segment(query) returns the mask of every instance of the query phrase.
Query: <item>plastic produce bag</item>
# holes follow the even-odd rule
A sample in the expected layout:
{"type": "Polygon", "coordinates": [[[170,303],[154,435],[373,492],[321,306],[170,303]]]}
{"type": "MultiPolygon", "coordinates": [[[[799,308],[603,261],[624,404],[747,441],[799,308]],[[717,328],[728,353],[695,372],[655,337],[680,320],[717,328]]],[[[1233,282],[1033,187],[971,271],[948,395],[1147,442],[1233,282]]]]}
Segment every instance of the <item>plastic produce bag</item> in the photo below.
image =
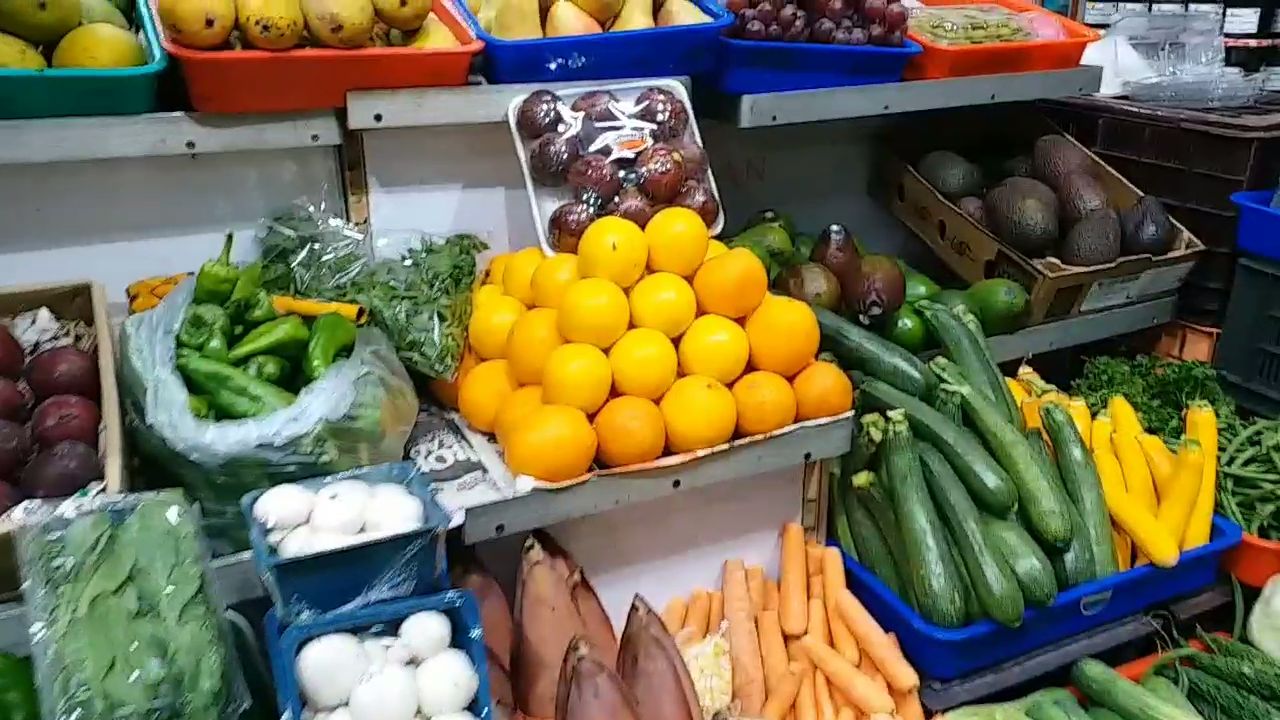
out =
{"type": "Polygon", "coordinates": [[[249,697],[223,615],[225,608],[216,602],[206,570],[209,553],[199,531],[199,513],[178,490],[122,496],[99,496],[63,501],[28,501],[11,515],[19,524],[15,548],[29,614],[34,668],[44,720],[228,720],[236,718],[249,706],[249,697]]]}
{"type": "Polygon", "coordinates": [[[261,417],[213,422],[194,417],[188,405],[189,392],[175,368],[176,334],[193,295],[194,281],[188,279],[151,311],[129,317],[121,334],[121,395],[126,425],[137,453],[146,460],[149,486],[182,486],[202,506],[206,531],[218,555],[249,547],[238,500],[247,492],[283,482],[333,473],[356,467],[399,460],[417,412],[417,398],[411,382],[386,337],[374,328],[361,328],[350,357],[334,363],[321,377],[304,387],[291,406],[261,417]]]}

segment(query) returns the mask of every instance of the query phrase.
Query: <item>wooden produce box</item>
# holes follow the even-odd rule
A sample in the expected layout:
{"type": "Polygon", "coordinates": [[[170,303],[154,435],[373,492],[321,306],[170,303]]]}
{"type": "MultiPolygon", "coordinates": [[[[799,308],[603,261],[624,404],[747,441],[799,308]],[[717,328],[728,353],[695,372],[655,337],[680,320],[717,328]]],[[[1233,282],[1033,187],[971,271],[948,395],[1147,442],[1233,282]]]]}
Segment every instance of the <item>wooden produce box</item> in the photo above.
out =
{"type": "MultiPolygon", "coordinates": [[[[101,425],[99,439],[99,449],[106,491],[114,493],[124,491],[123,458],[123,430],[116,377],[114,344],[105,292],[101,285],[86,280],[65,283],[31,286],[13,286],[0,289],[0,317],[9,318],[22,312],[46,306],[60,319],[80,320],[91,326],[95,335],[100,388],[101,425]]],[[[0,601],[15,592],[19,585],[17,568],[14,558],[10,523],[0,519],[0,601]]]]}
{"type": "MultiPolygon", "coordinates": [[[[936,191],[910,165],[928,151],[947,148],[980,165],[994,147],[1008,149],[1007,154],[1029,153],[1035,139],[1046,134],[1061,134],[1059,130],[1043,118],[1016,113],[1004,118],[996,111],[970,121],[961,120],[928,130],[906,126],[896,133],[889,156],[881,163],[882,188],[891,211],[933,250],[957,276],[970,283],[993,277],[1005,277],[1020,283],[1030,294],[1029,322],[1034,323],[1129,304],[1173,292],[1182,285],[1204,245],[1172,218],[1177,234],[1173,251],[1161,256],[1141,255],[1124,256],[1109,264],[1085,267],[1067,265],[1052,257],[1031,258],[1007,246],[936,191]]],[[[1144,194],[1068,135],[1062,135],[1092,159],[1092,172],[1118,211],[1130,207],[1144,194]]],[[[1003,178],[988,177],[989,186],[1003,178]]]]}

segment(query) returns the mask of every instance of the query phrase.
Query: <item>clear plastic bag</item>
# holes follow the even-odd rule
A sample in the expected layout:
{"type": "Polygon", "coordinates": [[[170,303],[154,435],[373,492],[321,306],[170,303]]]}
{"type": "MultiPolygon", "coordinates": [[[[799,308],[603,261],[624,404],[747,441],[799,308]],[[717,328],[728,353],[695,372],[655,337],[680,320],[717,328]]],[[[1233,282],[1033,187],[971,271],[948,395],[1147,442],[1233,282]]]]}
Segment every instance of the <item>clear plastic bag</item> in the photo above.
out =
{"type": "Polygon", "coordinates": [[[32,653],[43,718],[47,720],[231,720],[249,707],[249,696],[224,617],[225,607],[217,603],[206,568],[210,554],[199,531],[199,513],[178,490],[120,496],[99,496],[61,501],[28,501],[10,516],[19,523],[15,548],[29,614],[32,653]]]}
{"type": "Polygon", "coordinates": [[[1017,13],[998,5],[925,6],[912,9],[908,27],[912,32],[923,36],[935,43],[943,45],[965,45],[1028,41],[1037,39],[1028,19],[1017,13]]]}
{"type": "Polygon", "coordinates": [[[400,460],[419,405],[411,382],[387,338],[375,328],[361,328],[350,357],[334,363],[321,377],[304,387],[291,406],[261,417],[213,422],[197,418],[189,409],[187,388],[175,368],[176,334],[193,295],[194,281],[188,279],[152,310],[129,317],[121,333],[121,396],[127,428],[136,451],[159,476],[146,478],[154,486],[181,485],[202,506],[207,532],[218,555],[249,547],[238,503],[246,492],[283,482],[317,476],[368,465],[400,460]]]}

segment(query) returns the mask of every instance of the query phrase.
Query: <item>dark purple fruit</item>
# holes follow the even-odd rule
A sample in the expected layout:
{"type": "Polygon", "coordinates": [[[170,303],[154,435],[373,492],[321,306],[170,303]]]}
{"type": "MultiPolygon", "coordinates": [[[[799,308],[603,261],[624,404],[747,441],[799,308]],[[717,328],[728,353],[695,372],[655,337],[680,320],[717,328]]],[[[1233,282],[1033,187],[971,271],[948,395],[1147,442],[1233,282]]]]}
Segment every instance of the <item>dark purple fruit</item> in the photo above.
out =
{"type": "Polygon", "coordinates": [[[777,22],[784,31],[790,28],[794,23],[799,10],[796,5],[788,4],[783,7],[778,13],[777,22]]]}
{"type": "MultiPolygon", "coordinates": [[[[637,114],[641,120],[655,124],[657,128],[652,132],[656,140],[667,140],[679,137],[683,137],[689,125],[689,110],[675,94],[663,88],[651,87],[643,91],[636,100],[637,114]]],[[[763,24],[759,28],[762,38],[764,29],[763,24]]]]}
{"type": "Polygon", "coordinates": [[[714,194],[708,185],[692,180],[686,180],[682,185],[672,204],[696,211],[709,229],[719,217],[720,205],[714,194]]]}
{"type": "Polygon", "coordinates": [[[838,28],[833,35],[832,44],[841,45],[848,45],[852,44],[852,30],[848,29],[838,28]]]}
{"type": "Polygon", "coordinates": [[[849,31],[849,45],[865,45],[869,43],[869,38],[867,30],[859,27],[849,31]]]}
{"type": "Polygon", "coordinates": [[[97,452],[86,444],[73,440],[65,440],[37,454],[23,471],[20,488],[26,495],[36,498],[62,497],[71,495],[79,491],[89,482],[103,476],[97,452]]]}
{"type": "Polygon", "coordinates": [[[756,9],[748,7],[737,14],[735,18],[735,29],[740,36],[748,23],[756,19],[756,9]]]}
{"type": "Polygon", "coordinates": [[[763,23],[766,27],[776,22],[778,12],[767,2],[761,2],[756,9],[756,19],[763,23]]]}
{"type": "Polygon", "coordinates": [[[840,19],[837,24],[838,29],[848,31],[854,29],[855,25],[854,19],[847,16],[840,19]]]}
{"type": "Polygon", "coordinates": [[[847,16],[849,10],[844,0],[827,0],[826,6],[823,10],[823,16],[833,21],[838,21],[842,18],[847,16]]]}
{"type": "Polygon", "coordinates": [[[23,500],[21,493],[10,483],[0,480],[0,516],[23,500]]]}
{"type": "Polygon", "coordinates": [[[570,202],[562,205],[554,211],[548,221],[550,236],[550,242],[557,252],[576,253],[580,238],[587,228],[596,218],[596,214],[588,204],[581,202],[570,202]]]}
{"type": "Polygon", "coordinates": [[[783,42],[804,43],[809,39],[810,31],[807,25],[802,10],[801,14],[791,28],[784,31],[783,42]]]}
{"type": "Polygon", "coordinates": [[[17,470],[23,466],[31,452],[31,441],[27,430],[24,425],[8,420],[0,420],[0,478],[14,477],[17,470]]]}
{"type": "Polygon", "coordinates": [[[854,274],[862,258],[852,235],[844,225],[839,223],[832,223],[821,231],[818,241],[811,253],[810,259],[824,266],[844,282],[845,278],[854,274]]]}
{"type": "Polygon", "coordinates": [[[522,137],[532,140],[539,138],[557,129],[562,121],[560,112],[561,100],[558,95],[548,90],[537,90],[530,94],[520,105],[516,117],[517,128],[522,137]]]}
{"type": "Polygon", "coordinates": [[[863,324],[869,324],[894,313],[901,307],[905,299],[905,279],[901,269],[894,259],[881,255],[869,255],[862,258],[855,273],[841,277],[841,294],[847,311],[863,324]]]}
{"type": "Polygon", "coordinates": [[[629,187],[622,190],[613,204],[606,209],[608,214],[624,218],[633,222],[642,228],[646,226],[649,221],[658,210],[657,206],[636,187],[629,187]]]}
{"type": "Polygon", "coordinates": [[[811,33],[811,37],[814,43],[830,44],[834,37],[837,27],[836,23],[832,20],[826,17],[821,17],[814,24],[811,33]]]}
{"type": "Polygon", "coordinates": [[[39,402],[54,395],[65,394],[79,395],[97,401],[100,395],[99,377],[96,357],[71,346],[63,346],[42,352],[31,359],[24,371],[27,382],[33,393],[35,400],[39,402]]]}
{"type": "Polygon", "coordinates": [[[765,39],[769,41],[781,41],[784,33],[783,28],[776,22],[767,27],[766,30],[765,39]]]}
{"type": "Polygon", "coordinates": [[[25,354],[20,344],[13,336],[7,327],[0,325],[0,377],[16,379],[21,376],[25,362],[25,354]]]}
{"type": "Polygon", "coordinates": [[[871,23],[881,23],[885,16],[887,10],[888,4],[887,0],[864,0],[862,14],[867,21],[871,23]]]}
{"type": "Polygon", "coordinates": [[[767,30],[764,24],[759,19],[754,19],[747,23],[743,30],[743,38],[750,40],[761,40],[765,39],[767,30]]]}
{"type": "Polygon", "coordinates": [[[904,43],[904,33],[902,29],[898,29],[887,33],[882,44],[887,47],[901,47],[904,43]]]}
{"type": "Polygon", "coordinates": [[[875,23],[868,28],[868,43],[872,45],[884,45],[887,33],[882,25],[875,23]]]}
{"type": "Polygon", "coordinates": [[[883,23],[890,32],[901,29],[906,27],[908,20],[908,12],[905,6],[898,1],[887,6],[884,14],[883,23]]]}
{"type": "Polygon", "coordinates": [[[689,179],[701,179],[706,175],[708,168],[708,161],[706,153],[702,146],[690,139],[675,139],[668,144],[682,157],[685,177],[689,179]]]}
{"type": "Polygon", "coordinates": [[[639,187],[649,199],[658,204],[666,204],[671,202],[679,192],[685,178],[683,157],[670,146],[663,143],[658,143],[641,152],[635,163],[635,169],[639,177],[639,187]]]}
{"type": "Polygon", "coordinates": [[[595,122],[603,122],[616,119],[615,113],[610,107],[610,103],[617,102],[617,97],[611,92],[606,90],[588,91],[575,99],[571,105],[571,110],[584,113],[585,117],[595,122]]]}
{"type": "Polygon", "coordinates": [[[617,167],[602,155],[591,154],[580,157],[570,168],[567,176],[568,182],[580,199],[598,207],[611,202],[621,188],[621,181],[617,167]]]}
{"type": "Polygon", "coordinates": [[[26,420],[29,410],[29,402],[18,383],[6,377],[0,377],[0,419],[22,422],[26,420]]]}
{"type": "Polygon", "coordinates": [[[581,154],[578,137],[555,134],[548,134],[538,139],[531,148],[529,162],[530,172],[535,181],[541,185],[551,187],[559,187],[565,183],[569,168],[575,163],[581,154]]]}

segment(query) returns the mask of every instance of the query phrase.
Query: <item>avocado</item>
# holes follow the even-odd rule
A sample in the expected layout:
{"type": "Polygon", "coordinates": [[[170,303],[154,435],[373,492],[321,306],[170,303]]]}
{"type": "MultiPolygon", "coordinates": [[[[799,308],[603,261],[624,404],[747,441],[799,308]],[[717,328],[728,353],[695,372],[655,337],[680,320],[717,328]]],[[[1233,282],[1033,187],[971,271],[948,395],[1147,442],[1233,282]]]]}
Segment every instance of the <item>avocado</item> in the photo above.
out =
{"type": "Polygon", "coordinates": [[[1068,175],[1079,172],[1087,173],[1092,165],[1089,155],[1079,146],[1064,136],[1058,135],[1047,135],[1038,139],[1034,146],[1032,158],[1033,176],[1053,188],[1058,188],[1068,175]]]}
{"type": "Polygon", "coordinates": [[[1005,177],[1033,177],[1033,167],[1032,158],[1027,155],[1019,155],[1008,159],[1002,163],[1000,167],[1001,171],[1005,177]]]}
{"type": "Polygon", "coordinates": [[[789,215],[782,213],[770,208],[754,212],[743,229],[744,233],[746,230],[756,226],[770,224],[779,226],[786,232],[788,236],[792,236],[796,234],[796,230],[793,222],[789,215]]]}
{"type": "Polygon", "coordinates": [[[1091,213],[1074,225],[1064,240],[1058,254],[1061,261],[1069,265],[1091,266],[1109,263],[1117,259],[1121,252],[1121,236],[1119,220],[1115,211],[1110,208],[1104,208],[1091,213]]]}
{"type": "Polygon", "coordinates": [[[1016,250],[1030,257],[1043,257],[1058,240],[1059,228],[1056,197],[1048,187],[1034,180],[1026,178],[1009,178],[988,193],[984,199],[984,209],[988,227],[996,237],[1016,250]]]}
{"type": "Polygon", "coordinates": [[[1085,173],[1071,173],[1064,178],[1058,188],[1060,219],[1065,225],[1073,225],[1093,212],[1109,207],[1109,202],[1106,194],[1100,183],[1085,173]]]}
{"type": "Polygon", "coordinates": [[[975,283],[965,292],[971,307],[980,320],[984,331],[987,336],[1009,333],[1019,329],[1026,323],[1029,307],[1029,297],[1026,289],[1016,282],[1006,278],[990,278],[975,283]]]}
{"type": "Polygon", "coordinates": [[[1162,255],[1172,250],[1176,235],[1175,227],[1158,199],[1150,195],[1142,197],[1132,208],[1123,212],[1121,219],[1121,249],[1125,255],[1143,254],[1162,255]]]}
{"type": "Polygon", "coordinates": [[[928,153],[920,159],[916,167],[920,175],[936,190],[945,197],[953,201],[961,197],[981,193],[983,186],[983,174],[980,167],[957,154],[949,151],[941,150],[928,153]]]}

